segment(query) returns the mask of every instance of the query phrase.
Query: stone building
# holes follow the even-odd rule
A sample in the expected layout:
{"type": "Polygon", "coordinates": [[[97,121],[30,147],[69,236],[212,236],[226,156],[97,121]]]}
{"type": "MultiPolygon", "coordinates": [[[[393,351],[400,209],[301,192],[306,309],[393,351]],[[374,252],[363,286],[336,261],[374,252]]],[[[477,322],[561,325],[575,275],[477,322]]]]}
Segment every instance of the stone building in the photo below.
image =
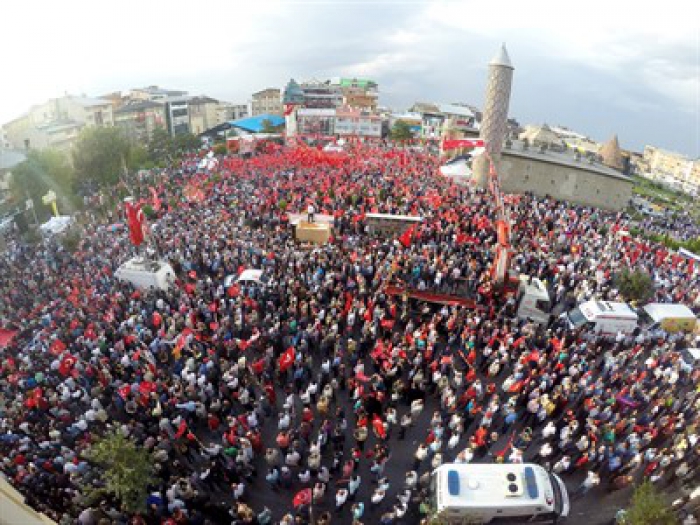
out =
{"type": "Polygon", "coordinates": [[[519,142],[502,150],[499,174],[502,190],[506,193],[518,193],[531,192],[540,196],[548,195],[554,198],[584,205],[614,210],[622,210],[628,205],[632,196],[633,179],[592,159],[549,151],[541,153],[539,149],[525,149],[519,142]]]}

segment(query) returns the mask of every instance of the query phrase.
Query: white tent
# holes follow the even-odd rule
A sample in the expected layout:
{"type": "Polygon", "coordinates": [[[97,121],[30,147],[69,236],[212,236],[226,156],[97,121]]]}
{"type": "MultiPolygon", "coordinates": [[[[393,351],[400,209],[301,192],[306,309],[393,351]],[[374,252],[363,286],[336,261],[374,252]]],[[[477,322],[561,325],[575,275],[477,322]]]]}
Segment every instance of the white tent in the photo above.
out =
{"type": "Polygon", "coordinates": [[[41,229],[45,234],[54,235],[62,232],[68,229],[73,222],[73,218],[70,216],[60,216],[56,217],[53,217],[48,221],[40,226],[41,229]]]}
{"type": "Polygon", "coordinates": [[[445,176],[454,178],[459,181],[465,181],[471,179],[472,175],[471,156],[467,155],[463,155],[450,160],[440,167],[440,173],[445,176]]]}

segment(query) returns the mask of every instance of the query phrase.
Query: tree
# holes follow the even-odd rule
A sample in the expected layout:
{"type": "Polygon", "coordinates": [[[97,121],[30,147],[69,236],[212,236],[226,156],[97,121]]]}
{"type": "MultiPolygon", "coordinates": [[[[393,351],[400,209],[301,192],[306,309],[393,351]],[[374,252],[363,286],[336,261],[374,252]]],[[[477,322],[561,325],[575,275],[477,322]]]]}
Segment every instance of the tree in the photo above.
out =
{"type": "Polygon", "coordinates": [[[216,144],[213,149],[215,155],[226,155],[228,152],[227,148],[225,144],[216,144]]]}
{"type": "Polygon", "coordinates": [[[616,275],[614,281],[616,287],[620,293],[627,301],[644,302],[650,299],[654,294],[654,283],[652,277],[647,273],[641,270],[632,271],[628,268],[625,268],[616,275]]]}
{"type": "Polygon", "coordinates": [[[113,185],[117,183],[121,174],[129,163],[132,147],[128,139],[118,128],[108,127],[90,127],[82,130],[73,151],[73,161],[78,179],[91,180],[108,185],[113,185]]]}
{"type": "Polygon", "coordinates": [[[263,119],[262,123],[261,133],[272,134],[276,134],[282,132],[283,124],[276,126],[272,124],[271,120],[267,119],[263,119]]]}
{"type": "Polygon", "coordinates": [[[33,150],[29,151],[26,160],[13,168],[10,183],[10,188],[13,199],[16,203],[24,203],[27,198],[32,199],[38,216],[46,219],[50,214],[50,209],[41,204],[41,199],[50,189],[57,194],[59,211],[67,207],[70,212],[79,202],[74,192],[75,174],[65,154],[57,150],[48,149],[43,151],[33,150]]]}
{"type": "Polygon", "coordinates": [[[671,508],[664,498],[649,481],[645,481],[635,489],[632,499],[631,506],[626,510],[624,523],[628,525],[673,525],[679,523],[671,508]]]}
{"type": "Polygon", "coordinates": [[[150,158],[155,164],[164,163],[170,163],[175,154],[175,147],[172,138],[165,129],[159,127],[154,130],[147,144],[147,150],[150,158]]]}
{"type": "Polygon", "coordinates": [[[91,486],[85,487],[87,496],[97,497],[108,494],[119,500],[127,511],[132,513],[144,510],[150,487],[156,483],[153,470],[153,459],[147,450],[137,446],[133,440],[126,438],[119,430],[104,436],[91,446],[87,454],[89,460],[101,468],[101,486],[91,486]]]}
{"type": "Polygon", "coordinates": [[[186,133],[174,136],[174,148],[177,153],[181,154],[189,152],[193,150],[197,150],[202,147],[202,142],[200,138],[190,133],[186,133]]]}
{"type": "Polygon", "coordinates": [[[397,120],[394,124],[390,132],[390,136],[393,140],[400,141],[405,141],[409,140],[413,138],[413,133],[410,127],[406,122],[401,120],[397,120]]]}
{"type": "Polygon", "coordinates": [[[129,158],[128,166],[129,170],[135,171],[141,169],[148,169],[153,166],[151,166],[149,152],[145,146],[141,145],[136,145],[132,147],[129,158]]]}

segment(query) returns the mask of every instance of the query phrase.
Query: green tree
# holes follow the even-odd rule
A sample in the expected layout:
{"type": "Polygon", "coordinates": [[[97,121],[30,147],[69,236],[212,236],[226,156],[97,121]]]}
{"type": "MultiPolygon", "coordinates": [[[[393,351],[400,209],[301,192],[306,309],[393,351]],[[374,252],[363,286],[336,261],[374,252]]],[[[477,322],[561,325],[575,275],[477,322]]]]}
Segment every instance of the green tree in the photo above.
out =
{"type": "Polygon", "coordinates": [[[406,122],[401,120],[397,120],[394,124],[390,132],[390,136],[393,140],[400,141],[404,141],[409,140],[413,138],[413,133],[410,127],[406,122]]]}
{"type": "Polygon", "coordinates": [[[226,145],[224,144],[216,144],[213,149],[214,153],[217,155],[226,155],[228,151],[226,145]]]}
{"type": "Polygon", "coordinates": [[[264,119],[261,124],[262,124],[261,133],[272,134],[280,133],[282,131],[283,125],[274,126],[270,119],[264,119]]]}
{"type": "Polygon", "coordinates": [[[649,481],[645,481],[635,489],[630,506],[627,510],[624,523],[627,525],[674,525],[678,523],[677,519],[669,505],[664,498],[649,481]]]}
{"type": "Polygon", "coordinates": [[[43,219],[50,215],[50,208],[43,205],[41,199],[50,189],[57,194],[57,203],[59,211],[66,209],[70,213],[78,204],[78,200],[74,192],[75,174],[65,154],[57,150],[48,149],[46,150],[31,150],[27,155],[27,159],[13,168],[10,183],[10,189],[13,200],[17,203],[24,203],[27,198],[32,198],[38,216],[43,219]]]}
{"type": "Polygon", "coordinates": [[[156,212],[151,205],[147,204],[142,207],[142,209],[143,213],[147,219],[152,220],[153,220],[158,217],[156,212]]]}
{"type": "Polygon", "coordinates": [[[101,485],[84,487],[88,497],[100,497],[108,494],[119,500],[127,511],[132,513],[144,510],[150,486],[156,484],[153,469],[153,459],[147,450],[137,446],[133,440],[126,438],[119,430],[104,436],[91,446],[87,453],[87,458],[101,469],[101,485]]]}
{"type": "Polygon", "coordinates": [[[641,270],[632,271],[628,268],[624,268],[615,276],[614,283],[619,292],[627,301],[644,302],[650,299],[654,293],[654,283],[652,277],[647,273],[641,270]]]}
{"type": "Polygon", "coordinates": [[[142,145],[134,145],[131,150],[129,157],[128,168],[133,171],[141,169],[149,169],[150,165],[150,157],[148,149],[142,145]]]}
{"type": "Polygon", "coordinates": [[[165,129],[159,127],[154,130],[147,144],[147,151],[152,162],[157,163],[170,163],[175,155],[175,146],[172,138],[165,129]]]}
{"type": "Polygon", "coordinates": [[[195,150],[197,150],[202,147],[202,142],[200,138],[190,133],[186,133],[184,134],[176,135],[174,139],[174,148],[177,154],[181,154],[195,150]]]}
{"type": "Polygon", "coordinates": [[[128,139],[118,128],[108,127],[93,127],[83,129],[73,150],[73,162],[78,179],[93,180],[108,185],[113,185],[117,183],[121,174],[129,163],[132,147],[128,139]]]}

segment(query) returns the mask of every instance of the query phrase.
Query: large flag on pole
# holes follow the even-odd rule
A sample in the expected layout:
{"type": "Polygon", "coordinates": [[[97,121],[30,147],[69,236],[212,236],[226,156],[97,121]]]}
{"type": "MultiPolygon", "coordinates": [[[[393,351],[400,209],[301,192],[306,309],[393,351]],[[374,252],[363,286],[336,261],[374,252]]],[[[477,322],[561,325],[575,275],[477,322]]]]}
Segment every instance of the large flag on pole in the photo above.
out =
{"type": "Polygon", "coordinates": [[[127,198],[125,201],[125,208],[131,241],[135,246],[139,246],[144,242],[145,236],[146,221],[145,216],[141,208],[140,204],[133,202],[133,198],[127,198]]]}
{"type": "MultiPolygon", "coordinates": [[[[443,151],[455,149],[466,148],[474,149],[485,148],[485,142],[481,139],[445,139],[442,143],[442,147],[443,151]]],[[[475,152],[476,155],[480,152],[475,152]]]]}

